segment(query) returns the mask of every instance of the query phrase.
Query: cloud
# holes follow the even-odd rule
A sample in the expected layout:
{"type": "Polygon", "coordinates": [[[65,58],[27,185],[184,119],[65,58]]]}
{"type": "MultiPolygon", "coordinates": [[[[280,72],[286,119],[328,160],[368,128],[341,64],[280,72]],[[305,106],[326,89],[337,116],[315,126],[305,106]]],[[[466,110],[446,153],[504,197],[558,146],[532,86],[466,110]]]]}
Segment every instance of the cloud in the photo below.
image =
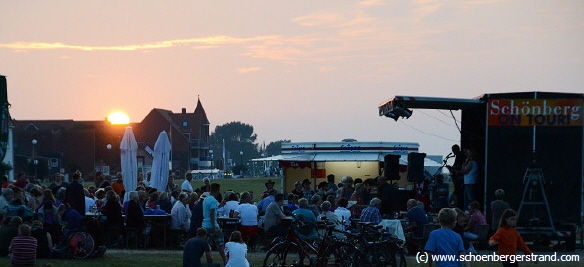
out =
{"type": "Polygon", "coordinates": [[[259,67],[250,67],[248,68],[238,68],[238,72],[241,74],[245,74],[259,71],[262,69],[259,67]]]}
{"type": "Polygon", "coordinates": [[[321,26],[334,25],[344,20],[343,16],[337,13],[328,12],[326,13],[315,13],[304,16],[298,17],[293,19],[293,22],[303,26],[312,27],[321,26]]]}
{"type": "Polygon", "coordinates": [[[361,6],[367,7],[378,6],[386,5],[386,1],[382,0],[365,0],[360,2],[359,1],[358,5],[361,6]]]}
{"type": "Polygon", "coordinates": [[[148,50],[169,48],[183,46],[193,44],[202,44],[204,45],[194,47],[194,49],[206,49],[223,44],[242,44],[274,38],[271,36],[263,36],[247,38],[240,38],[228,36],[208,36],[210,37],[171,40],[165,41],[141,44],[135,44],[111,46],[101,46],[79,45],[68,44],[59,42],[50,43],[46,42],[26,42],[0,43],[0,49],[3,48],[19,50],[70,50],[93,51],[131,51],[148,50]]]}

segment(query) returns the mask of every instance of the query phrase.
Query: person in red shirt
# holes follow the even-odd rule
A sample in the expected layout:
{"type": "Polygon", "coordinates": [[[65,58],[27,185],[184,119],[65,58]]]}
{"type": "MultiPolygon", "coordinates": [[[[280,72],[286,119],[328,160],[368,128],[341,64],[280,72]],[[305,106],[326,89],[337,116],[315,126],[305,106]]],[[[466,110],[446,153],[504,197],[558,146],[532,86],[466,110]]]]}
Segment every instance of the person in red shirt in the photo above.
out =
{"type": "MultiPolygon", "coordinates": [[[[531,255],[532,251],[527,247],[523,239],[515,228],[517,221],[517,217],[516,212],[512,209],[508,209],[503,212],[499,225],[499,228],[495,234],[491,237],[489,241],[489,245],[492,246],[498,244],[498,255],[516,255],[517,249],[522,250],[525,255],[531,255]]],[[[506,261],[502,261],[504,267],[513,266],[518,266],[518,262],[507,259],[506,261]]]]}
{"type": "Polygon", "coordinates": [[[13,184],[18,187],[22,189],[24,189],[27,183],[26,178],[26,176],[22,173],[18,173],[16,181],[13,184]]]}

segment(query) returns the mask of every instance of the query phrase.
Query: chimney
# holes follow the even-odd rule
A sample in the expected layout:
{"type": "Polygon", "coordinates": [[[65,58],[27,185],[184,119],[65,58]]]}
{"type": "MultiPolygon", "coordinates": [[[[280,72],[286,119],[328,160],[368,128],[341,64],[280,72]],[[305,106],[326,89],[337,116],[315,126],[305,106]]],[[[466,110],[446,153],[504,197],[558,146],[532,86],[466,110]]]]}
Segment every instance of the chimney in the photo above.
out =
{"type": "Polygon", "coordinates": [[[186,114],[186,108],[182,108],[182,114],[186,114]]]}

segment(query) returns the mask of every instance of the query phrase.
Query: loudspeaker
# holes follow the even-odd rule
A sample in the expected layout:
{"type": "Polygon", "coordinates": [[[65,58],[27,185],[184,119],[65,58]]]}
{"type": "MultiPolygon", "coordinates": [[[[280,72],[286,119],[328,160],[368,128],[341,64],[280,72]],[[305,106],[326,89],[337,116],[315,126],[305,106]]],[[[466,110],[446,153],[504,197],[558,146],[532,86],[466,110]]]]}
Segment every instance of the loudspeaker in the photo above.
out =
{"type": "Polygon", "coordinates": [[[388,154],[384,156],[384,176],[389,180],[398,180],[400,179],[399,172],[399,161],[400,155],[388,154]]]}
{"type": "Polygon", "coordinates": [[[420,182],[424,180],[425,179],[424,172],[424,159],[427,155],[424,153],[417,153],[413,152],[408,154],[408,161],[407,180],[410,182],[420,182]]]}

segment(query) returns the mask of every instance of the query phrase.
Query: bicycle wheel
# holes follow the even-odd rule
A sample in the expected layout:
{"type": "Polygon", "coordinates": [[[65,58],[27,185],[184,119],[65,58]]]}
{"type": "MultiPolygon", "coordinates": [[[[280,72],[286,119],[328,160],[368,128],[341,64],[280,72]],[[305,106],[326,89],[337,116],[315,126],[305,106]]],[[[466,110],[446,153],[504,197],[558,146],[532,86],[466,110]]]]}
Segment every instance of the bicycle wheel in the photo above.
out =
{"type": "Polygon", "coordinates": [[[403,244],[394,240],[391,241],[382,243],[388,248],[392,256],[392,260],[393,260],[392,266],[399,267],[407,267],[406,257],[405,254],[403,244]]]}
{"type": "Polygon", "coordinates": [[[329,245],[319,259],[320,261],[319,266],[342,267],[356,267],[361,266],[358,261],[359,257],[359,251],[352,245],[348,243],[340,242],[336,242],[329,245]]]}
{"type": "Polygon", "coordinates": [[[93,251],[94,247],[94,241],[91,235],[87,233],[83,232],[76,232],[69,237],[69,247],[72,258],[78,258],[80,259],[85,258],[90,255],[93,251]]]}
{"type": "Polygon", "coordinates": [[[364,249],[360,255],[359,263],[363,266],[369,266],[392,267],[396,267],[396,260],[395,253],[392,253],[388,247],[380,243],[374,243],[369,245],[364,249]]]}
{"type": "Polygon", "coordinates": [[[263,267],[273,267],[296,266],[303,266],[299,264],[303,262],[302,252],[301,252],[296,244],[285,241],[287,242],[282,242],[275,245],[268,251],[264,260],[263,267]]]}
{"type": "Polygon", "coordinates": [[[398,248],[395,256],[396,262],[396,267],[407,267],[406,258],[403,248],[399,247],[401,248],[398,248]]]}

